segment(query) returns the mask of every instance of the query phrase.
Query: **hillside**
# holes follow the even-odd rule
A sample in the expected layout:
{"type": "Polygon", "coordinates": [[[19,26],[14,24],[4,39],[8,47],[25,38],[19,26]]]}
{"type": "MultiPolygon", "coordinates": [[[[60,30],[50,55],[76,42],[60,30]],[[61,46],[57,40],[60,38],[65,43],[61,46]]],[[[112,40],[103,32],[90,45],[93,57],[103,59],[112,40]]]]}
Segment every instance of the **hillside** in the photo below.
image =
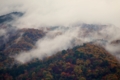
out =
{"type": "Polygon", "coordinates": [[[78,46],[73,48],[74,49],[63,50],[62,52],[58,52],[58,53],[50,57],[44,58],[44,60],[41,60],[35,59],[31,62],[27,63],[23,65],[15,65],[11,68],[1,69],[0,72],[0,80],[119,80],[120,78],[120,65],[117,60],[104,49],[98,46],[88,43],[82,46],[78,46]]]}
{"type": "Polygon", "coordinates": [[[9,52],[14,53],[12,54],[22,51],[20,50],[26,51],[24,50],[29,50],[35,47],[34,46],[34,45],[36,41],[44,36],[45,34],[42,30],[32,29],[23,29],[16,32],[18,33],[11,36],[10,36],[9,40],[10,39],[5,45],[5,46],[4,52],[7,54],[9,54],[9,52]]]}
{"type": "Polygon", "coordinates": [[[0,80],[120,80],[120,21],[120,0],[0,0],[0,80]]]}
{"type": "MultiPolygon", "coordinates": [[[[18,54],[23,51],[29,51],[32,49],[36,48],[36,43],[37,41],[45,36],[47,32],[43,32],[45,31],[41,29],[29,29],[31,28],[25,29],[27,28],[22,29],[18,29],[10,25],[4,23],[14,20],[13,16],[14,17],[19,17],[23,15],[22,13],[14,12],[12,13],[1,16],[0,17],[0,30],[2,31],[0,37],[0,80],[120,80],[120,64],[117,59],[102,47],[99,45],[95,45],[95,43],[100,42],[104,45],[105,42],[106,44],[106,40],[100,39],[93,40],[92,42],[86,43],[80,46],[76,46],[71,49],[60,51],[55,54],[51,56],[48,56],[40,60],[36,58],[31,61],[24,64],[21,64],[15,60],[12,56],[18,54]]],[[[83,34],[84,38],[85,36],[89,36],[89,33],[95,32],[100,30],[104,27],[106,27],[106,25],[104,25],[82,24],[82,29],[85,33],[83,34]]],[[[53,31],[60,28],[57,26],[55,27],[47,28],[48,31],[53,31]]],[[[50,37],[54,37],[58,35],[61,35],[62,33],[58,31],[51,35],[50,37]]],[[[116,40],[110,43],[115,45],[118,44],[120,40],[116,40]]],[[[64,28],[67,29],[69,28],[64,28]]]]}
{"type": "Polygon", "coordinates": [[[15,18],[20,17],[24,14],[20,12],[11,12],[11,13],[0,16],[0,24],[2,24],[6,22],[12,22],[10,21],[15,20],[15,18]]]}
{"type": "Polygon", "coordinates": [[[21,51],[28,51],[33,48],[36,46],[34,46],[37,40],[41,38],[45,35],[45,32],[41,31],[43,30],[33,29],[21,29],[19,30],[11,31],[5,34],[6,37],[6,35],[10,35],[9,36],[5,42],[4,37],[4,36],[1,36],[0,39],[1,40],[0,45],[0,69],[4,68],[9,67],[13,64],[14,64],[14,59],[9,56],[17,54],[21,51]]]}
{"type": "MultiPolygon", "coordinates": [[[[99,45],[97,45],[93,44],[98,42],[96,41],[100,41],[104,42],[104,40],[98,40],[88,43],[83,44],[85,45],[73,47],[72,49],[69,49],[61,51],[51,56],[46,57],[42,60],[36,59],[34,59],[30,62],[24,64],[20,64],[16,61],[15,61],[13,57],[10,56],[15,55],[23,51],[28,51],[34,48],[36,48],[35,44],[39,39],[43,38],[46,34],[47,33],[42,30],[36,29],[16,29],[13,27],[6,25],[2,24],[4,25],[0,26],[0,29],[7,31],[4,35],[0,36],[0,80],[119,80],[120,78],[120,64],[115,57],[108,52],[102,47],[99,45]],[[7,35],[7,39],[6,37],[7,35]]],[[[93,29],[97,30],[101,30],[92,24],[90,30],[89,30],[87,25],[85,28],[85,30],[91,31],[95,31],[93,29]]],[[[111,44],[114,44],[119,43],[119,40],[111,42],[111,44]]],[[[61,33],[57,33],[55,35],[59,34],[61,33]]]]}

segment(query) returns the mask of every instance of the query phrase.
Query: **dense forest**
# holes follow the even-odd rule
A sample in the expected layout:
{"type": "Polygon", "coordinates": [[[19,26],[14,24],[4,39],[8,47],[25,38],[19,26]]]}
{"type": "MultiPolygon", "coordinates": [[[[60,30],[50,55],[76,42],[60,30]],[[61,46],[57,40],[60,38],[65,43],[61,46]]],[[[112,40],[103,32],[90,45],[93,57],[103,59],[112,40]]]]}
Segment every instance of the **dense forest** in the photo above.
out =
{"type": "MultiPolygon", "coordinates": [[[[15,64],[10,68],[1,68],[0,71],[0,80],[120,80],[120,65],[118,61],[117,61],[115,57],[114,57],[110,54],[104,49],[103,48],[90,43],[87,43],[82,46],[77,46],[72,49],[64,50],[52,56],[47,57],[42,60],[34,59],[31,62],[24,64],[21,65],[15,64]]],[[[0,54],[2,55],[1,52],[0,54]]],[[[7,61],[6,62],[7,64],[7,61]]]]}

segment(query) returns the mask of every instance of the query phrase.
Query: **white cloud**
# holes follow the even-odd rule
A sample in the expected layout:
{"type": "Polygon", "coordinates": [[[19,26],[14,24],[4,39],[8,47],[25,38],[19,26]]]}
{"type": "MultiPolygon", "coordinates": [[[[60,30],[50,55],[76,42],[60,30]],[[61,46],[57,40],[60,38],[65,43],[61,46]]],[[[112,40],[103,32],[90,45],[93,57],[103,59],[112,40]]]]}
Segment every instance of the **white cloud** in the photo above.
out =
{"type": "Polygon", "coordinates": [[[69,25],[79,23],[91,23],[108,24],[112,24],[118,26],[120,26],[120,22],[119,24],[120,18],[120,1],[118,0],[82,0],[46,0],[36,0],[32,1],[28,0],[6,0],[8,1],[2,0],[0,4],[1,4],[0,9],[1,10],[0,14],[7,13],[13,11],[20,11],[25,12],[25,15],[21,18],[18,20],[16,25],[21,28],[30,27],[51,26],[62,25],[69,25]]]}
{"type": "Polygon", "coordinates": [[[6,30],[4,29],[0,29],[0,37],[6,35],[6,30]]]}
{"type": "Polygon", "coordinates": [[[75,44],[77,43],[75,42],[79,42],[80,39],[82,43],[85,42],[89,42],[96,39],[107,39],[108,41],[109,42],[116,39],[120,39],[119,33],[120,29],[119,30],[120,22],[120,0],[36,0],[32,1],[28,0],[1,0],[0,7],[0,15],[6,14],[11,12],[16,11],[22,12],[25,14],[20,18],[14,20],[16,21],[11,24],[19,28],[37,28],[42,27],[61,26],[66,26],[71,28],[70,29],[64,28],[62,29],[56,29],[55,31],[49,32],[48,33],[45,37],[37,42],[36,45],[37,48],[27,52],[20,53],[20,54],[16,56],[16,60],[17,60],[23,63],[27,62],[34,58],[38,58],[41,59],[45,56],[49,56],[55,53],[64,49],[72,48],[74,42],[74,46],[77,45],[82,44],[80,43],[75,44]],[[93,32],[85,33],[81,28],[75,27],[71,27],[72,25],[81,24],[79,23],[98,24],[111,24],[117,26],[117,27],[106,27],[98,32],[97,31],[93,32]],[[56,32],[60,32],[61,33],[60,35],[56,35],[56,32]]]}
{"type": "MultiPolygon", "coordinates": [[[[14,56],[16,60],[22,63],[25,63],[30,61],[35,58],[42,59],[45,57],[50,56],[60,51],[65,50],[66,50],[73,47],[78,45],[82,45],[83,43],[90,42],[97,40],[101,40],[101,41],[98,41],[95,43],[99,44],[109,51],[113,53],[115,48],[116,47],[111,45],[111,41],[115,40],[120,39],[120,35],[116,36],[115,35],[113,31],[116,31],[116,33],[120,33],[117,31],[120,31],[120,28],[116,27],[115,29],[113,26],[109,26],[108,28],[108,26],[104,27],[101,29],[96,31],[92,31],[92,30],[85,28],[80,27],[82,26],[78,26],[76,27],[59,27],[54,30],[50,31],[46,34],[46,36],[39,40],[38,41],[36,44],[36,48],[26,52],[22,52],[19,54],[15,56],[14,56]],[[107,42],[102,41],[103,40],[106,40],[107,42]],[[106,32],[111,32],[107,34],[106,32]],[[112,48],[114,49],[111,49],[112,48]]],[[[116,50],[118,49],[117,47],[116,50]]],[[[118,54],[113,54],[116,55],[118,54]]]]}
{"type": "Polygon", "coordinates": [[[21,62],[24,63],[29,61],[35,58],[42,59],[47,56],[50,56],[58,52],[59,51],[65,50],[69,48],[71,48],[74,46],[71,44],[75,44],[76,45],[74,41],[74,39],[75,39],[77,38],[79,29],[77,28],[71,28],[69,29],[64,31],[63,29],[59,30],[61,29],[58,30],[58,29],[54,31],[49,32],[45,37],[39,40],[36,44],[36,49],[33,49],[27,52],[23,52],[16,56],[15,57],[16,60],[21,62]],[[58,34],[57,35],[58,31],[62,31],[61,32],[59,32],[63,34],[58,34]],[[57,30],[57,34],[56,32],[57,30]],[[54,33],[54,37],[53,35],[54,33]]]}

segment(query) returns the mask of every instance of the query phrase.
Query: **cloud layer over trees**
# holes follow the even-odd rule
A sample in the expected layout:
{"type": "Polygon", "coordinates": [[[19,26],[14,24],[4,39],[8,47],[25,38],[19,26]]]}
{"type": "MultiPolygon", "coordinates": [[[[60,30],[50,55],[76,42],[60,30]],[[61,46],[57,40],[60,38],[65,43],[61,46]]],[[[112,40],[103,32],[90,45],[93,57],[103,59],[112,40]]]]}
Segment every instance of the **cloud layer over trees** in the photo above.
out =
{"type": "MultiPolygon", "coordinates": [[[[50,31],[49,30],[45,37],[39,40],[38,41],[36,44],[36,49],[33,49],[27,52],[23,52],[16,56],[15,55],[15,59],[23,63],[27,62],[35,58],[37,58],[41,59],[46,56],[51,56],[51,55],[56,53],[59,51],[66,49],[71,48],[75,46],[80,45],[83,43],[87,42],[91,42],[93,40],[99,39],[103,39],[107,40],[109,44],[113,40],[120,39],[119,33],[120,29],[119,30],[120,26],[120,0],[36,0],[32,1],[28,0],[10,0],[4,1],[6,0],[1,0],[0,7],[0,15],[4,15],[13,12],[22,12],[24,15],[14,20],[13,22],[9,23],[10,24],[15,27],[20,28],[36,28],[38,29],[42,27],[48,27],[50,28],[54,26],[59,26],[57,29],[50,31]],[[108,26],[107,27],[103,27],[101,30],[97,31],[92,31],[88,33],[84,30],[86,29],[81,28],[81,24],[84,24],[82,23],[89,24],[95,24],[99,25],[103,24],[108,26]],[[56,34],[59,33],[61,34],[56,34]]],[[[104,45],[105,48],[111,52],[112,52],[108,45],[108,43],[105,47],[104,45]]],[[[2,30],[0,30],[1,32],[0,36],[6,33],[2,30]]]]}

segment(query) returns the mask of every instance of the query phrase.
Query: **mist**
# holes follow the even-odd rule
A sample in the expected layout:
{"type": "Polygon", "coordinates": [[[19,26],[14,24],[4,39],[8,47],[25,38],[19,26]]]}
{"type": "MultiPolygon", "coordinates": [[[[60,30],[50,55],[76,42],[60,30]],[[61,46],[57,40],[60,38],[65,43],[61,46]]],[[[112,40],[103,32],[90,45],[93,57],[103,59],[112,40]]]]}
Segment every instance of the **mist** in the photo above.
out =
{"type": "MultiPolygon", "coordinates": [[[[104,45],[100,45],[102,46],[107,50],[114,55],[117,55],[115,50],[117,50],[115,46],[111,45],[111,41],[120,39],[119,33],[120,33],[120,6],[120,1],[118,0],[70,0],[72,1],[66,0],[36,0],[32,1],[28,0],[10,0],[4,1],[6,0],[1,0],[0,7],[0,16],[14,12],[18,12],[23,13],[23,15],[19,17],[15,17],[15,20],[11,22],[6,22],[6,24],[10,24],[12,26],[16,27],[17,29],[28,28],[36,28],[34,29],[48,28],[50,29],[55,26],[59,27],[53,30],[47,31],[47,34],[41,39],[36,42],[36,48],[26,52],[21,52],[17,55],[14,55],[15,60],[20,61],[18,62],[24,63],[28,62],[35,58],[42,59],[45,57],[50,56],[60,51],[68,49],[78,45],[82,45],[84,43],[90,42],[101,39],[107,41],[104,45]],[[92,30],[88,28],[84,28],[86,27],[81,24],[88,24],[97,25],[98,29],[99,30],[94,29],[92,30]],[[105,25],[107,26],[102,26],[105,25]]],[[[0,36],[5,34],[4,30],[0,30],[0,36]]],[[[18,42],[21,37],[22,37],[22,33],[19,39],[18,37],[18,42]]]]}
{"type": "Polygon", "coordinates": [[[59,29],[52,31],[48,32],[45,37],[37,41],[36,46],[36,48],[31,50],[27,52],[21,52],[19,55],[15,56],[16,60],[21,62],[22,63],[28,62],[29,61],[35,58],[41,59],[41,61],[44,57],[53,55],[54,54],[58,52],[59,51],[65,50],[69,48],[72,48],[72,42],[75,46],[76,42],[75,44],[74,39],[76,39],[78,35],[78,29],[76,28],[71,28],[65,31],[64,29],[59,29]]]}
{"type": "Polygon", "coordinates": [[[8,1],[1,0],[0,11],[0,15],[6,14],[12,12],[18,11],[19,12],[23,12],[24,14],[24,16],[23,16],[17,20],[16,21],[13,25],[19,28],[37,28],[45,26],[43,27],[49,26],[47,27],[54,26],[67,26],[80,23],[97,24],[111,24],[116,26],[120,26],[120,22],[119,24],[120,18],[120,1],[118,0],[91,0],[76,0],[72,1],[66,0],[36,0],[32,1],[26,0],[6,0],[8,1]]]}
{"type": "MultiPolygon", "coordinates": [[[[119,39],[120,36],[115,36],[114,32],[113,31],[113,30],[119,33],[120,29],[118,27],[114,28],[114,26],[107,26],[100,29],[96,30],[93,29],[93,31],[87,27],[86,28],[82,26],[76,26],[74,27],[58,27],[55,29],[54,30],[50,30],[46,35],[46,36],[41,39],[39,39],[36,43],[36,47],[33,49],[29,51],[25,51],[21,52],[17,55],[14,56],[15,59],[21,63],[25,63],[30,61],[36,58],[40,59],[41,60],[46,57],[52,56],[52,55],[57,53],[58,52],[63,50],[72,49],[73,47],[83,45],[85,43],[93,42],[94,44],[98,45],[98,44],[103,47],[115,56],[118,56],[118,54],[116,53],[119,49],[119,47],[116,48],[116,46],[112,45],[111,42],[112,41],[119,39]],[[109,32],[108,34],[105,32],[109,32]]],[[[101,27],[103,26],[98,26],[101,27]]]]}
{"type": "Polygon", "coordinates": [[[5,35],[6,34],[6,30],[4,29],[0,29],[0,37],[5,35]]]}

